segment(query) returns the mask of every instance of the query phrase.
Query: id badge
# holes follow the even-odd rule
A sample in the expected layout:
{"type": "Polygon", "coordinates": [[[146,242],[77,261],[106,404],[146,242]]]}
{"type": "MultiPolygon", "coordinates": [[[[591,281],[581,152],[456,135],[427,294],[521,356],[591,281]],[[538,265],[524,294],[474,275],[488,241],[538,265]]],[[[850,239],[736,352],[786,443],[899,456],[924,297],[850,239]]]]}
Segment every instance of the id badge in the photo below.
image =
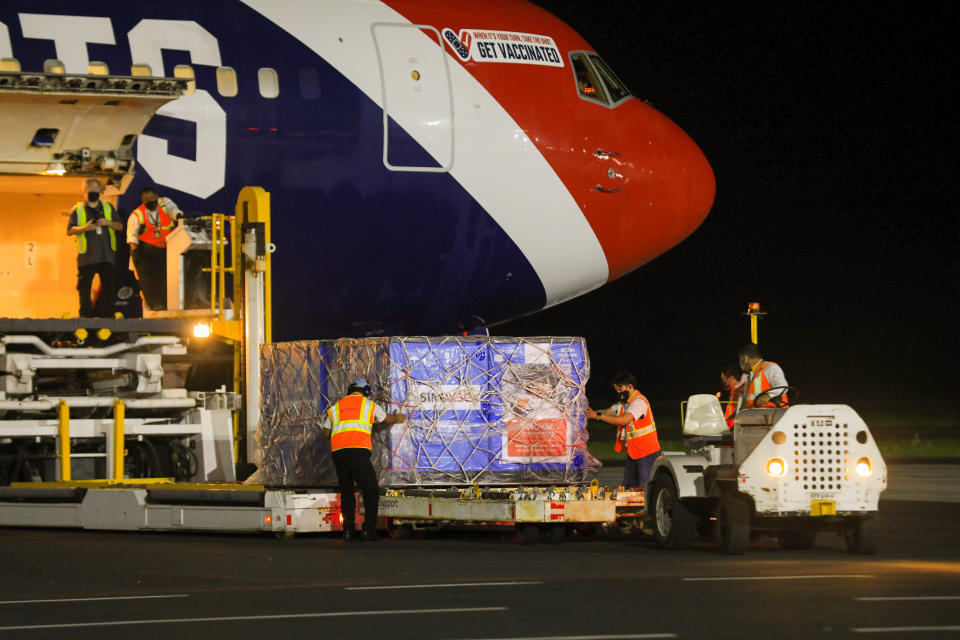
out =
{"type": "Polygon", "coordinates": [[[102,235],[102,227],[97,227],[96,230],[96,234],[98,235],[102,235]]]}
{"type": "Polygon", "coordinates": [[[155,229],[153,233],[154,240],[155,239],[159,239],[160,237],[160,233],[158,229],[155,229]]]}

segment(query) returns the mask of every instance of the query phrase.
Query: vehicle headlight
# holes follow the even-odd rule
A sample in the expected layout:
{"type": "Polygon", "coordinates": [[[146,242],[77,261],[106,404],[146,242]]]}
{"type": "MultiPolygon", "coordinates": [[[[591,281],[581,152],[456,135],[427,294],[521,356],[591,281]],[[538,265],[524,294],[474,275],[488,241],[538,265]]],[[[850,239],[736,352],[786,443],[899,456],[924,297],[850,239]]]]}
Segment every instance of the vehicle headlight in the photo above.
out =
{"type": "Polygon", "coordinates": [[[767,473],[772,477],[778,478],[783,476],[786,472],[786,464],[784,460],[780,458],[773,458],[767,461],[766,467],[767,473]]]}
{"type": "Polygon", "coordinates": [[[858,475],[865,478],[870,476],[872,472],[872,466],[869,458],[865,457],[858,460],[855,466],[855,469],[858,475]]]}

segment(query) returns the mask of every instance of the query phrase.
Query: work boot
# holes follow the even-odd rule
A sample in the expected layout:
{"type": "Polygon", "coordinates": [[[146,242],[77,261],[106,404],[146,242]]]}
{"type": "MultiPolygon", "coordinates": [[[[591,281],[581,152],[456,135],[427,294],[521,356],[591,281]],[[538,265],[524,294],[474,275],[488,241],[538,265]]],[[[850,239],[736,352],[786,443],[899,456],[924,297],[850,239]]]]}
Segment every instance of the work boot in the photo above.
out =
{"type": "Polygon", "coordinates": [[[360,534],[355,530],[343,530],[343,538],[345,542],[358,542],[362,541],[360,534]]]}
{"type": "Polygon", "coordinates": [[[362,534],[362,540],[369,542],[379,542],[381,539],[377,531],[375,530],[364,530],[362,534]]]}

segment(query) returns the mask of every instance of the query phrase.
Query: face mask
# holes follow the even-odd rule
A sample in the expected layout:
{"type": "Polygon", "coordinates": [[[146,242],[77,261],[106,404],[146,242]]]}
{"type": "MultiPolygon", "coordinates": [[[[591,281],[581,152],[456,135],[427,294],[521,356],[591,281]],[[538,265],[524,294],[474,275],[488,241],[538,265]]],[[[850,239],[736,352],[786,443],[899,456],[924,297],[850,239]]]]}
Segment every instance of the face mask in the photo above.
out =
{"type": "Polygon", "coordinates": [[[156,200],[150,200],[145,203],[146,208],[151,211],[155,211],[156,210],[158,205],[158,201],[156,200]]]}
{"type": "Polygon", "coordinates": [[[629,398],[630,393],[626,390],[625,390],[618,392],[618,399],[622,402],[627,402],[629,398]]]}
{"type": "Polygon", "coordinates": [[[100,192],[89,192],[88,191],[87,196],[88,201],[93,202],[95,202],[99,201],[100,196],[100,192]]]}

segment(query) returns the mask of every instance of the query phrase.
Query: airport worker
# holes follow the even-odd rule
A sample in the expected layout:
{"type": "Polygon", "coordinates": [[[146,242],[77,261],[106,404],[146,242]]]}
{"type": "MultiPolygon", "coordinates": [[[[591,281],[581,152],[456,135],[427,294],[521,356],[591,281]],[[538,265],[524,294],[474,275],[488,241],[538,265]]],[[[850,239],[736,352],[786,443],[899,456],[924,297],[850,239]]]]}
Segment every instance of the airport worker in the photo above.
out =
{"type": "Polygon", "coordinates": [[[162,310],[166,308],[166,238],[184,214],[170,198],[160,197],[155,187],[147,186],[141,190],[141,205],[131,213],[127,220],[126,235],[138,282],[146,304],[152,310],[162,310]]]}
{"type": "Polygon", "coordinates": [[[347,395],[327,410],[323,426],[330,431],[330,443],[340,491],[344,539],[348,541],[364,540],[369,541],[379,541],[376,530],[378,515],[379,485],[371,459],[372,451],[372,432],[374,427],[404,422],[405,416],[399,413],[386,414],[370,397],[372,388],[366,378],[358,378],[348,386],[347,395]],[[363,496],[364,512],[364,526],[362,536],[358,537],[355,525],[356,502],[354,492],[357,484],[363,496]]]}
{"type": "Polygon", "coordinates": [[[99,180],[92,178],[85,182],[86,200],[78,203],[71,212],[67,228],[67,234],[76,237],[78,274],[77,279],[77,289],[79,296],[79,317],[113,317],[115,300],[117,232],[122,231],[123,226],[111,204],[100,200],[105,187],[99,180]],[[94,275],[100,276],[100,291],[95,306],[92,297],[92,286],[94,275]]]}
{"type": "Polygon", "coordinates": [[[745,383],[746,397],[746,407],[775,407],[779,405],[772,401],[776,399],[780,406],[790,404],[785,390],[788,384],[782,369],[778,364],[763,359],[761,351],[756,344],[750,343],[743,347],[739,353],[739,362],[741,369],[748,375],[745,383]]]}
{"type": "Polygon", "coordinates": [[[716,394],[724,401],[729,403],[724,406],[724,417],[727,423],[728,427],[732,429],[740,400],[742,396],[742,391],[746,378],[738,365],[727,365],[721,369],[720,375],[723,392],[716,394]]]}
{"type": "Polygon", "coordinates": [[[630,372],[622,372],[613,377],[612,384],[620,401],[606,410],[596,411],[588,409],[586,413],[588,418],[598,420],[618,427],[618,438],[622,436],[626,441],[627,457],[624,471],[623,486],[628,488],[645,487],[649,480],[653,464],[660,455],[660,448],[653,414],[649,402],[636,388],[636,378],[630,372]]]}

